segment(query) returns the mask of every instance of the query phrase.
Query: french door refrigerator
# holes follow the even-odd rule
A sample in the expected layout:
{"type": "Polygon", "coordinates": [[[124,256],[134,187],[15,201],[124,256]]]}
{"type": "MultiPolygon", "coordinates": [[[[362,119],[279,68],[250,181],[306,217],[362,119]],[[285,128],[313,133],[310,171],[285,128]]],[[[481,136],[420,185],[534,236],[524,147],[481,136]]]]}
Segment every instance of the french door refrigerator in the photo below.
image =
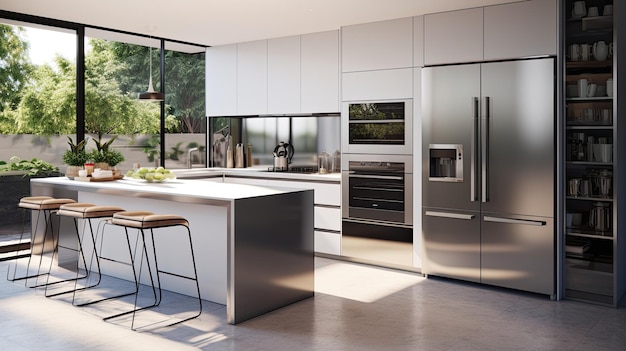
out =
{"type": "Polygon", "coordinates": [[[423,273],[459,279],[555,296],[555,233],[554,229],[555,195],[555,64],[553,57],[511,61],[432,67],[423,68],[422,106],[423,158],[423,273]]]}

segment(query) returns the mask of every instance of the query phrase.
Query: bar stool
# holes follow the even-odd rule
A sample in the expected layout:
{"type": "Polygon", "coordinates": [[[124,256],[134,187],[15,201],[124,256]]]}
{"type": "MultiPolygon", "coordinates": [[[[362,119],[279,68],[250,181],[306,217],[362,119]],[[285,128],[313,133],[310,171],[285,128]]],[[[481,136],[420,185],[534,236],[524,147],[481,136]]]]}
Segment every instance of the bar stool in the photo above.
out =
{"type": "MultiPolygon", "coordinates": [[[[23,242],[26,223],[27,223],[26,216],[31,215],[33,210],[37,212],[35,226],[33,231],[31,223],[32,234],[30,244],[30,253],[28,256],[28,261],[25,274],[21,276],[17,276],[17,270],[19,255],[17,251],[14,259],[12,260],[14,265],[12,276],[11,273],[11,262],[7,271],[7,280],[12,281],[21,280],[25,280],[25,285],[28,286],[28,279],[46,275],[50,273],[54,256],[58,252],[57,244],[54,245],[53,254],[48,271],[42,273],[41,269],[48,233],[50,233],[50,237],[53,243],[55,242],[54,228],[52,224],[52,214],[59,210],[61,205],[67,204],[76,202],[72,199],[62,198],[55,198],[47,196],[34,196],[21,198],[18,207],[24,209],[24,213],[22,229],[20,235],[19,243],[23,242]],[[40,246],[39,258],[39,262],[36,274],[30,275],[30,268],[33,254],[36,246],[40,246]],[[40,233],[39,228],[40,217],[43,213],[44,226],[43,233],[40,233]]],[[[38,287],[46,284],[39,285],[36,281],[35,285],[29,287],[38,287]]]]}
{"type": "Polygon", "coordinates": [[[88,278],[92,269],[94,259],[96,263],[96,271],[98,275],[97,281],[91,285],[86,285],[78,288],[78,280],[81,280],[79,267],[76,272],[76,276],[74,288],[66,291],[56,292],[52,294],[48,294],[48,286],[51,284],[46,284],[45,296],[48,297],[56,296],[67,293],[74,293],[72,301],[74,305],[75,291],[82,290],[97,286],[101,280],[101,273],[100,260],[96,244],[100,224],[98,224],[98,230],[94,233],[92,219],[98,219],[111,218],[114,213],[125,211],[124,209],[114,206],[100,206],[89,203],[69,203],[60,206],[57,215],[73,218],[78,242],[83,257],[85,257],[85,245],[84,238],[86,230],[86,226],[88,223],[92,248],[90,258],[89,266],[85,265],[85,276],[81,278],[88,278]],[[85,220],[83,227],[82,234],[78,229],[78,219],[85,220]]]}
{"type": "Polygon", "coordinates": [[[134,272],[136,286],[138,287],[141,281],[141,273],[144,255],[154,298],[154,304],[143,307],[137,307],[138,295],[138,288],[135,297],[134,306],[132,310],[105,317],[104,320],[107,320],[132,313],[131,329],[136,330],[134,326],[136,312],[158,306],[162,301],[161,281],[160,274],[164,274],[189,280],[194,281],[197,293],[197,299],[199,306],[198,313],[194,315],[164,326],[170,326],[184,322],[197,317],[201,314],[202,308],[201,298],[191,234],[188,221],[183,217],[177,215],[167,214],[161,215],[146,211],[127,211],[114,213],[111,223],[118,226],[124,227],[130,254],[134,270],[136,259],[133,255],[129,237],[129,229],[137,229],[141,235],[142,242],[139,274],[134,272]],[[193,276],[187,276],[172,272],[165,271],[160,268],[158,264],[156,245],[154,238],[154,229],[160,229],[181,226],[185,228],[188,236],[193,272],[193,276]],[[152,257],[154,261],[154,270],[156,274],[156,287],[154,283],[153,268],[149,260],[145,231],[149,228],[152,251],[152,257]]]}

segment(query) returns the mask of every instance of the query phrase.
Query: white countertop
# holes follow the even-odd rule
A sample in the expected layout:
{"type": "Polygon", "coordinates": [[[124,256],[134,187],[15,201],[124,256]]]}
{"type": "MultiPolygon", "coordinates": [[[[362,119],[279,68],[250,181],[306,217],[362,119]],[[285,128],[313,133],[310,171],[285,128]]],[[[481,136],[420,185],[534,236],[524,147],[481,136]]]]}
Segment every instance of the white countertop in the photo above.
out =
{"type": "Polygon", "coordinates": [[[341,173],[331,173],[327,174],[311,173],[313,174],[303,173],[275,172],[268,171],[269,166],[252,166],[254,167],[242,168],[218,168],[220,167],[206,168],[180,169],[172,170],[172,172],[181,177],[207,177],[224,176],[222,175],[231,176],[263,178],[274,179],[297,180],[310,181],[341,182],[341,173]]]}
{"type": "Polygon", "coordinates": [[[49,178],[40,178],[30,179],[33,183],[57,185],[65,186],[73,190],[95,192],[102,190],[125,192],[130,196],[134,193],[144,193],[157,194],[172,197],[178,197],[182,196],[224,201],[272,195],[297,191],[293,189],[284,189],[249,185],[225,183],[217,183],[188,179],[176,179],[170,180],[160,183],[149,183],[142,180],[120,179],[120,180],[97,182],[87,182],[71,180],[66,177],[51,177],[49,178]]]}

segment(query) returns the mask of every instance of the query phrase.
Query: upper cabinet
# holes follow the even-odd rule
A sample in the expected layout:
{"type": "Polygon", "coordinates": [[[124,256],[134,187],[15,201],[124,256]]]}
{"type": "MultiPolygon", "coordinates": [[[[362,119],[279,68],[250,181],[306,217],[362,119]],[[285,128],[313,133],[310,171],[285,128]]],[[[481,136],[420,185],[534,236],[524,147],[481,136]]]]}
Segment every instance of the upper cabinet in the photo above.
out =
{"type": "Polygon", "coordinates": [[[483,8],[475,8],[471,9],[426,15],[424,17],[424,60],[425,65],[482,61],[483,57],[483,8]]]}
{"type": "Polygon", "coordinates": [[[267,113],[267,91],[268,87],[267,64],[267,40],[262,40],[238,44],[237,67],[237,115],[244,115],[263,114],[267,113]]]}
{"type": "Polygon", "coordinates": [[[557,55],[557,5],[556,0],[533,0],[529,1],[486,7],[484,9],[484,60],[492,60],[543,55],[557,55]]]}
{"type": "Polygon", "coordinates": [[[426,65],[485,61],[490,60],[508,59],[542,55],[556,55],[557,49],[557,0],[531,0],[527,1],[456,11],[426,15],[424,19],[424,56],[426,65]]]}
{"type": "Polygon", "coordinates": [[[328,112],[339,112],[339,30],[330,31],[303,35],[301,37],[301,113],[328,112]]]}
{"type": "Polygon", "coordinates": [[[206,99],[208,116],[226,116],[272,114],[323,113],[339,113],[339,30],[213,47],[206,50],[206,99]]]}
{"type": "Polygon", "coordinates": [[[413,17],[393,20],[355,25],[343,27],[341,31],[342,39],[341,44],[342,72],[353,72],[385,69],[406,68],[413,66],[413,17]]]}
{"type": "Polygon", "coordinates": [[[237,109],[237,44],[227,45],[212,47],[206,49],[206,104],[207,116],[222,116],[235,114],[237,109]]]}
{"type": "Polygon", "coordinates": [[[272,114],[277,113],[300,112],[301,86],[301,41],[300,36],[291,36],[282,38],[268,40],[267,45],[267,92],[267,113],[272,114]]]}

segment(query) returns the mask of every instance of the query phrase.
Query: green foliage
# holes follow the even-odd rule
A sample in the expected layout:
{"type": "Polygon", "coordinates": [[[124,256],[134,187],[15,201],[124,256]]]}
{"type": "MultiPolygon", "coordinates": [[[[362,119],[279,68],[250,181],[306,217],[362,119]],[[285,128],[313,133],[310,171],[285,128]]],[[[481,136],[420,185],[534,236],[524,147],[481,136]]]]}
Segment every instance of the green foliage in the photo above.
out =
{"type": "Polygon", "coordinates": [[[110,146],[115,140],[118,136],[114,135],[109,141],[105,142],[102,141],[102,135],[98,134],[98,139],[93,139],[95,144],[96,144],[96,148],[87,154],[88,159],[92,160],[97,163],[98,162],[105,162],[111,166],[115,166],[120,163],[124,161],[125,159],[121,152],[114,150],[109,149],[110,146]]]}
{"type": "Polygon", "coordinates": [[[88,155],[85,149],[85,146],[88,139],[83,140],[76,144],[73,142],[72,138],[68,136],[68,142],[70,149],[63,154],[62,159],[63,163],[70,166],[82,166],[88,159],[88,155]]]}
{"type": "Polygon", "coordinates": [[[8,111],[16,109],[21,99],[22,90],[27,81],[33,69],[32,65],[28,61],[28,43],[21,39],[20,35],[24,32],[24,28],[1,24],[0,25],[0,90],[2,98],[0,101],[0,116],[3,111],[8,111]]]}
{"type": "Polygon", "coordinates": [[[10,162],[0,161],[0,172],[17,171],[27,171],[27,176],[47,176],[55,174],[59,172],[59,169],[51,164],[40,159],[34,158],[30,160],[21,160],[18,156],[14,156],[10,158],[10,162]]]}

